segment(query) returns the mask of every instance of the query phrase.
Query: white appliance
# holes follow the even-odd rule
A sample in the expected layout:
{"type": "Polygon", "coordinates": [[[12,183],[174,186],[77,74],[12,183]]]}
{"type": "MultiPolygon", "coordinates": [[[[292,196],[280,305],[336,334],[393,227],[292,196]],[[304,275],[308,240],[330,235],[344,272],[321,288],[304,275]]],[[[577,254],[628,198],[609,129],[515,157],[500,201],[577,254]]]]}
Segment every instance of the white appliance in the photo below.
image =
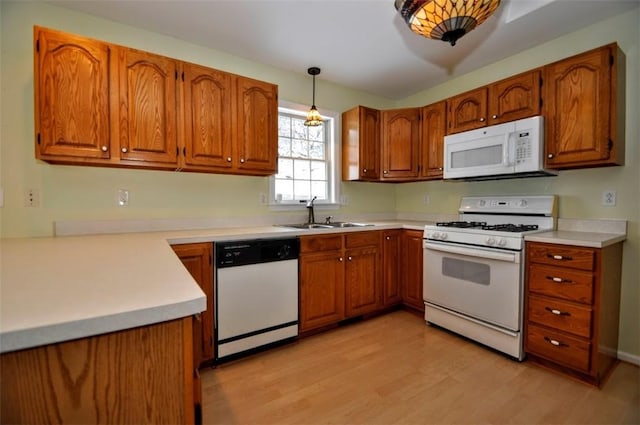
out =
{"type": "Polygon", "coordinates": [[[298,270],[299,240],[295,238],[219,242],[215,244],[216,270],[215,323],[216,361],[232,359],[244,354],[276,344],[295,339],[298,334],[298,270]]]}
{"type": "Polygon", "coordinates": [[[444,137],[444,162],[443,179],[484,180],[551,175],[558,174],[555,171],[544,169],[544,120],[541,115],[529,118],[450,135],[444,137]]]}
{"type": "Polygon", "coordinates": [[[487,196],[483,197],[463,197],[459,209],[460,221],[440,223],[424,226],[423,289],[426,322],[438,325],[521,360],[524,358],[523,344],[524,252],[524,236],[530,233],[555,229],[556,205],[556,196],[487,196]]]}

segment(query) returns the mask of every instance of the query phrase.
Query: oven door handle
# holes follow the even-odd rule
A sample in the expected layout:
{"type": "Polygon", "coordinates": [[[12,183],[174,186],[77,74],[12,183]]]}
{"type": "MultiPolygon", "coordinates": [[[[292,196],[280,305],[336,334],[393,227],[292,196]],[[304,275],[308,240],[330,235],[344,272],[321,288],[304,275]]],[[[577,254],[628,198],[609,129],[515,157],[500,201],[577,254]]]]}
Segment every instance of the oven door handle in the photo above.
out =
{"type": "Polygon", "coordinates": [[[488,251],[484,249],[476,249],[450,245],[437,244],[425,241],[424,244],[424,248],[426,249],[461,255],[470,256],[487,259],[517,263],[518,261],[518,253],[488,251]]]}

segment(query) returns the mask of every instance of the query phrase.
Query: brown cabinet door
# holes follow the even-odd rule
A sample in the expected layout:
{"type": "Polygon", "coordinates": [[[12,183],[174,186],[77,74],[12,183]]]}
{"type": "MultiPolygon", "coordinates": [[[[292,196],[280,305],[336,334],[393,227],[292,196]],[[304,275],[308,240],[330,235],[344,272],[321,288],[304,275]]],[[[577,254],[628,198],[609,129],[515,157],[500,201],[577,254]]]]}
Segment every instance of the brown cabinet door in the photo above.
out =
{"type": "Polygon", "coordinates": [[[590,165],[606,164],[610,158],[613,142],[610,137],[611,124],[612,66],[610,45],[544,67],[545,137],[546,166],[550,168],[571,168],[590,165]]]}
{"type": "Polygon", "coordinates": [[[172,248],[190,274],[199,285],[205,294],[206,298],[207,308],[205,312],[201,313],[201,327],[202,335],[194,336],[202,341],[200,357],[196,352],[196,360],[199,357],[200,362],[213,359],[214,355],[214,302],[212,256],[212,243],[192,243],[194,244],[173,245],[172,248]]]}
{"type": "Polygon", "coordinates": [[[236,167],[248,174],[273,174],[277,172],[278,139],[278,108],[277,101],[278,90],[276,85],[241,77],[237,77],[237,123],[235,140],[237,151],[234,161],[236,167]]]}
{"type": "Polygon", "coordinates": [[[300,330],[305,331],[316,328],[337,323],[344,318],[344,259],[342,251],[328,251],[301,255],[299,262],[300,272],[300,330]]]}
{"type": "Polygon", "coordinates": [[[447,99],[447,134],[452,134],[487,126],[487,100],[488,90],[486,86],[478,89],[461,94],[447,99]]]}
{"type": "Polygon", "coordinates": [[[342,142],[343,180],[355,180],[374,181],[380,178],[380,110],[359,106],[342,113],[342,142]]]}
{"type": "Polygon", "coordinates": [[[507,122],[538,115],[540,114],[540,97],[541,75],[540,70],[535,70],[511,77],[493,84],[489,86],[489,93],[488,98],[489,102],[488,123],[492,125],[507,122]]]}
{"type": "Polygon", "coordinates": [[[421,177],[428,179],[441,179],[443,175],[444,149],[444,137],[446,133],[446,102],[443,101],[438,103],[424,107],[422,111],[422,135],[421,158],[421,177]]]}
{"type": "Polygon", "coordinates": [[[420,122],[421,118],[421,108],[407,108],[402,109],[382,111],[382,147],[383,179],[398,180],[415,180],[419,175],[418,165],[421,134],[420,122]]]}
{"type": "Polygon", "coordinates": [[[229,169],[232,165],[232,93],[234,77],[230,74],[186,62],[183,66],[183,77],[184,115],[182,119],[184,143],[183,149],[185,168],[205,169],[229,169]]]}
{"type": "Polygon", "coordinates": [[[423,231],[406,230],[403,232],[402,255],[402,268],[403,274],[402,287],[403,303],[419,311],[424,311],[423,284],[423,231]]]}
{"type": "Polygon", "coordinates": [[[110,124],[109,69],[112,58],[112,50],[108,44],[37,27],[34,29],[35,47],[34,70],[36,157],[46,159],[53,157],[68,157],[71,162],[73,158],[110,159],[110,124]]]}
{"type": "Polygon", "coordinates": [[[145,165],[172,168],[177,166],[177,105],[176,100],[177,62],[169,58],[127,48],[118,48],[119,66],[119,144],[121,160],[134,162],[139,166],[145,165]]]}
{"type": "Polygon", "coordinates": [[[378,246],[370,246],[370,247],[347,250],[345,254],[346,259],[345,266],[345,310],[346,317],[351,317],[372,312],[379,309],[381,304],[381,286],[380,273],[381,269],[380,260],[380,251],[378,246]]]}
{"type": "Polygon", "coordinates": [[[388,230],[383,232],[383,278],[382,305],[386,307],[398,304],[402,301],[402,296],[400,288],[401,276],[401,266],[400,262],[401,256],[401,240],[402,230],[388,230]]]}

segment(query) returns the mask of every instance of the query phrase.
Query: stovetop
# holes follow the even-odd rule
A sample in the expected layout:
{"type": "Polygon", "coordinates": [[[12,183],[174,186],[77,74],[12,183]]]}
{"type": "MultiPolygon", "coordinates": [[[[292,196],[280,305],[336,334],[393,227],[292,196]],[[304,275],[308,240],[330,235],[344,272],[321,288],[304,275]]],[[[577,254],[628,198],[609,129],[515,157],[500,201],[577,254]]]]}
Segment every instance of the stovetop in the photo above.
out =
{"type": "Polygon", "coordinates": [[[556,209],[555,196],[509,196],[463,197],[461,200],[459,221],[439,222],[434,225],[426,225],[423,238],[440,243],[455,243],[490,248],[517,250],[521,250],[524,244],[523,240],[525,235],[555,228],[555,219],[556,209]]]}
{"type": "Polygon", "coordinates": [[[530,231],[537,230],[539,226],[536,224],[514,224],[510,223],[490,224],[484,221],[453,221],[449,222],[440,222],[436,223],[436,226],[441,227],[454,228],[467,229],[471,228],[492,231],[496,231],[518,233],[528,232],[530,231]]]}

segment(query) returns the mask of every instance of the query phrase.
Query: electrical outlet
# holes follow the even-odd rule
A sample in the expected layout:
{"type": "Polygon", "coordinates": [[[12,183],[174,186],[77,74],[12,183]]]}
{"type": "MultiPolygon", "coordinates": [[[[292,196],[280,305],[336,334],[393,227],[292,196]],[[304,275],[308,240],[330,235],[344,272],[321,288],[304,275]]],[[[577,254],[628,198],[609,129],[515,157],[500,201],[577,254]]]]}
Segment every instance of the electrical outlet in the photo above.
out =
{"type": "Polygon", "coordinates": [[[118,192],[117,202],[119,206],[125,206],[129,205],[129,191],[125,189],[119,189],[118,192]]]}
{"type": "Polygon", "coordinates": [[[425,194],[423,198],[423,204],[425,205],[429,205],[430,203],[430,196],[427,194],[425,194]]]}
{"type": "Polygon", "coordinates": [[[266,205],[268,202],[268,198],[266,193],[260,193],[259,196],[259,203],[262,205],[266,205]]]}
{"type": "Polygon", "coordinates": [[[36,189],[27,189],[25,193],[24,200],[24,206],[27,207],[39,207],[40,203],[40,194],[38,190],[36,189]]]}
{"type": "Polygon", "coordinates": [[[615,206],[616,204],[616,191],[611,190],[607,190],[602,193],[602,205],[605,206],[615,206]]]}

